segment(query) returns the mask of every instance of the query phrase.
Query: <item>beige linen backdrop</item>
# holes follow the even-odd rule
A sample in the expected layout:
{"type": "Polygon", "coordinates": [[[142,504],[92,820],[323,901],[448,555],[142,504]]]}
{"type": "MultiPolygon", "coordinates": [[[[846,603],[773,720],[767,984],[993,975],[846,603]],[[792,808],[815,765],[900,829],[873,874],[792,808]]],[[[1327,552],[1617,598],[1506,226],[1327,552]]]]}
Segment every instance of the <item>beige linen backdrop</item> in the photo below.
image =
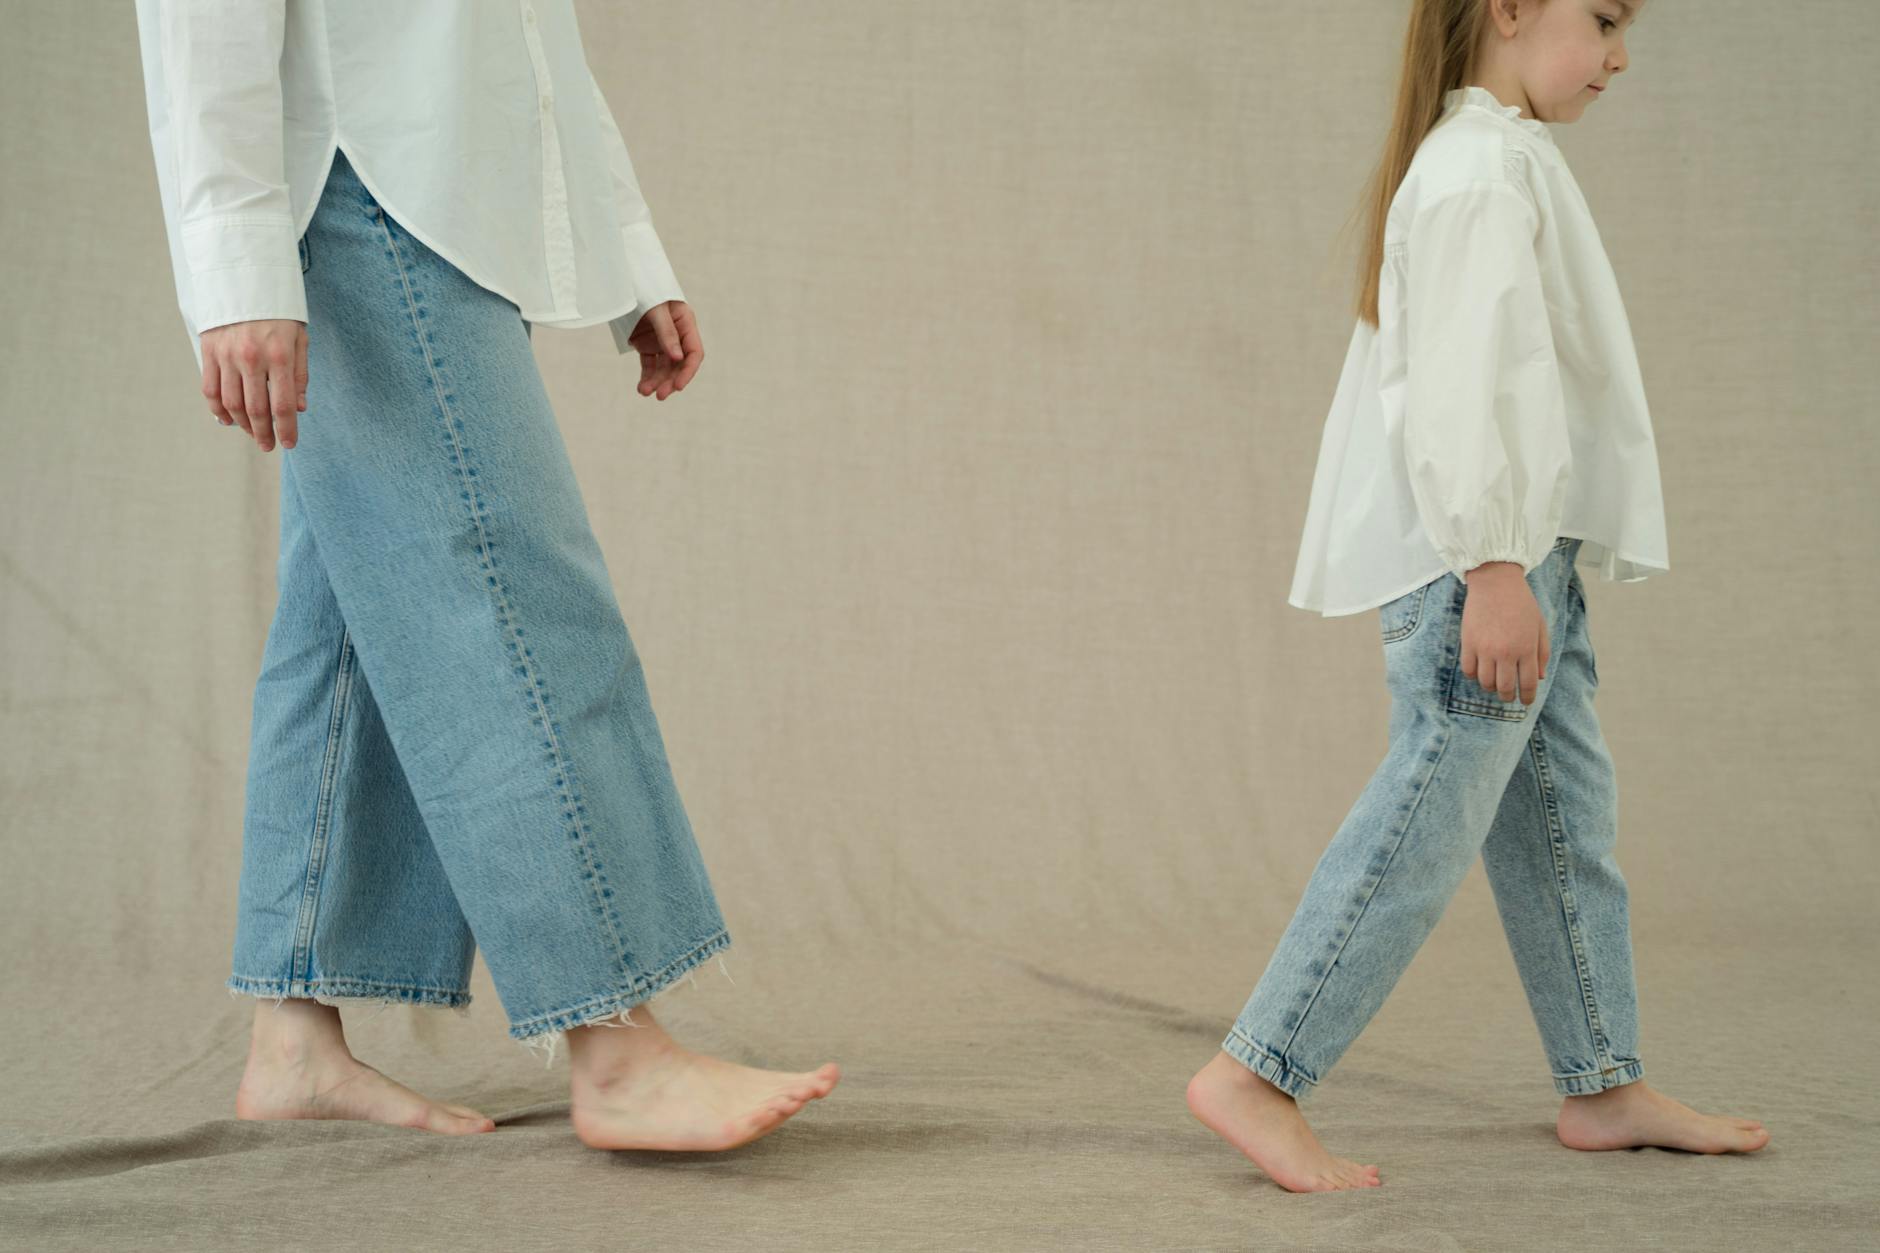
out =
{"type": "Polygon", "coordinates": [[[19,1248],[1328,1249],[1853,1248],[1876,1223],[1875,696],[1877,149],[1872,105],[1880,11],[1866,0],[1650,4],[1613,92],[1555,135],[1591,202],[1627,299],[1660,441],[1673,571],[1642,585],[1588,585],[1605,731],[1618,765],[1648,1080],[1694,1106],[1761,1117],[1774,1141],[1752,1157],[1570,1152],[1551,1136],[1558,1101],[1479,864],[1391,998],[1308,1106],[1328,1147],[1382,1167],[1381,1190],[1294,1197],[1189,1119],[1181,1100],[1258,977],[1319,853],[1384,751],[1387,708],[1374,614],[1324,620],[1285,603],[1322,424],[1352,323],[1349,215],[1380,144],[1396,78],[1405,2],[732,0],[579,6],[585,39],[709,348],[702,374],[676,401],[643,400],[602,327],[533,338],[735,946],[655,1007],[685,1043],[762,1066],[844,1065],[838,1092],[765,1140],[723,1155],[599,1154],[567,1128],[565,1076],[513,1044],[480,961],[469,1014],[347,1008],[358,1055],[424,1091],[490,1112],[496,1133],[459,1139],[360,1123],[241,1123],[231,1108],[255,1002],[227,996],[251,693],[273,606],[279,458],[208,416],[173,296],[129,4],[4,2],[0,61],[5,452],[1,481],[0,1241],[19,1248]]]}

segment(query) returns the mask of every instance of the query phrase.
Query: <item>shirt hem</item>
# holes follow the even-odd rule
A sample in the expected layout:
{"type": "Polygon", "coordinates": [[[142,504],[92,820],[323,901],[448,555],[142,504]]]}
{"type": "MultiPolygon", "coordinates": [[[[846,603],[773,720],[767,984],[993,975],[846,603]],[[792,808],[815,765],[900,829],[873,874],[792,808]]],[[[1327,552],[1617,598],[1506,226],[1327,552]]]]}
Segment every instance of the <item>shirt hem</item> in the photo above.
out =
{"type": "MultiPolygon", "coordinates": [[[[638,308],[637,295],[626,303],[600,314],[539,312],[524,308],[519,300],[503,287],[480,276],[478,269],[465,263],[455,249],[441,244],[424,229],[418,227],[380,192],[353,154],[347,153],[348,161],[362,184],[403,229],[480,286],[517,306],[521,317],[533,325],[566,330],[578,329],[609,322],[638,308]]],[[[336,136],[327,158],[326,172],[312,198],[313,208],[317,208],[332,168],[334,154],[343,150],[343,137],[336,136]]],[[[300,227],[296,237],[303,233],[313,217],[309,211],[307,222],[300,227]]]]}

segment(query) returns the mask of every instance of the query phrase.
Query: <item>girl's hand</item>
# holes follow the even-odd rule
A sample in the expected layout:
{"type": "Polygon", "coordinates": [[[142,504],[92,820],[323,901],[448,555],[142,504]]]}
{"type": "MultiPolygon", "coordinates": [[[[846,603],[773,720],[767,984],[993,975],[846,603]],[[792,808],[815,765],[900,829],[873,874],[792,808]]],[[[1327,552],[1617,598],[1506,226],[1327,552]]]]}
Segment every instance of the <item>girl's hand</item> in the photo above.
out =
{"type": "Polygon", "coordinates": [[[703,357],[702,342],[695,319],[688,305],[682,301],[668,301],[647,310],[628,339],[639,354],[643,371],[637,390],[643,395],[655,395],[661,402],[674,392],[682,390],[697,372],[703,357]]]}
{"type": "Polygon", "coordinates": [[[1522,704],[1532,704],[1550,656],[1548,626],[1518,562],[1488,562],[1468,572],[1460,648],[1462,673],[1504,702],[1513,702],[1518,691],[1522,704]]]}
{"type": "Polygon", "coordinates": [[[203,368],[202,391],[214,416],[225,426],[238,422],[264,452],[272,449],[277,433],[283,448],[292,448],[297,441],[297,413],[305,409],[308,383],[308,341],[306,324],[295,319],[260,319],[227,324],[207,330],[200,335],[203,368]]]}

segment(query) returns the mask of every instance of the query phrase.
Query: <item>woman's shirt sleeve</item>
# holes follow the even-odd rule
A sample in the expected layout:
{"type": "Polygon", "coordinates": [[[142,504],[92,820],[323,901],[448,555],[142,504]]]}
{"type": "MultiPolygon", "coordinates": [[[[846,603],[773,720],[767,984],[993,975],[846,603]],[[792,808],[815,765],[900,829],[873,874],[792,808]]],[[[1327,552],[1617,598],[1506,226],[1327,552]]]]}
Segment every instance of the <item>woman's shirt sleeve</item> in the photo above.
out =
{"type": "Polygon", "coordinates": [[[156,11],[167,112],[174,130],[179,232],[188,267],[197,334],[221,325],[262,318],[307,320],[305,293],[285,171],[281,60],[285,30],[285,0],[159,0],[156,11]]]}
{"type": "Polygon", "coordinates": [[[1408,374],[1402,436],[1409,480],[1422,525],[1443,562],[1460,578],[1486,561],[1518,562],[1527,573],[1551,551],[1565,504],[1571,461],[1563,390],[1534,243],[1539,216],[1527,195],[1516,185],[1484,181],[1451,191],[1419,209],[1408,230],[1405,345],[1408,374]]]}
{"type": "Polygon", "coordinates": [[[661,242],[656,233],[623,137],[600,89],[589,70],[590,91],[608,156],[628,269],[635,289],[637,303],[634,309],[609,321],[619,354],[636,351],[628,340],[641,317],[655,305],[669,301],[685,300],[661,242]]]}

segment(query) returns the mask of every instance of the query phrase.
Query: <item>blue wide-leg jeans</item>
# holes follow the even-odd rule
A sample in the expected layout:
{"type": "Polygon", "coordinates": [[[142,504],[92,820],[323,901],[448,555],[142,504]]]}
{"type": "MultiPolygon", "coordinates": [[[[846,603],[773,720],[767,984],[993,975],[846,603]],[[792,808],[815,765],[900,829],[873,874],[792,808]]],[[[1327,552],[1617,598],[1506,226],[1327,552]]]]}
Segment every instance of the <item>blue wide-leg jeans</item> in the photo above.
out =
{"type": "Polygon", "coordinates": [[[295,449],[282,449],[277,605],[255,687],[231,993],[463,1007],[474,951],[480,947],[516,1039],[548,1050],[568,1027],[603,1020],[646,1000],[728,946],[730,940],[675,784],[635,648],[624,623],[517,306],[472,281],[395,222],[339,152],[300,249],[309,309],[309,390],[295,449]]]}

